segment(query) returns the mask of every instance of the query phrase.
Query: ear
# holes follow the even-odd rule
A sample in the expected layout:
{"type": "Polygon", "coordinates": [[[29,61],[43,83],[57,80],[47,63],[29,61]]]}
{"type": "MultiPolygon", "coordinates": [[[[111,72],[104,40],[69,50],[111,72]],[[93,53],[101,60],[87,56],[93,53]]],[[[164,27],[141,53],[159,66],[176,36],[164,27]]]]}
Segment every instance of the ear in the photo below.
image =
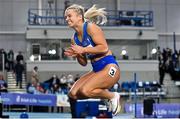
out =
{"type": "Polygon", "coordinates": [[[83,19],[82,15],[79,14],[78,17],[81,19],[83,19]]]}

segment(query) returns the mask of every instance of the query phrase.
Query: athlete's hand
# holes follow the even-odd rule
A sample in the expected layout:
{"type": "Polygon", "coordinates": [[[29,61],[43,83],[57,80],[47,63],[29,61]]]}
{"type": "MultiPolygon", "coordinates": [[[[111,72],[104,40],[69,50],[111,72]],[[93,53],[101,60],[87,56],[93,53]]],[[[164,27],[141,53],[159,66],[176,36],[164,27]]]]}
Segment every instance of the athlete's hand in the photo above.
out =
{"type": "Polygon", "coordinates": [[[74,52],[71,47],[70,47],[66,49],[64,53],[66,56],[75,57],[77,57],[77,53],[74,52]]]}
{"type": "Polygon", "coordinates": [[[71,45],[71,47],[74,52],[74,53],[79,54],[84,54],[85,52],[85,48],[77,45],[71,45]]]}

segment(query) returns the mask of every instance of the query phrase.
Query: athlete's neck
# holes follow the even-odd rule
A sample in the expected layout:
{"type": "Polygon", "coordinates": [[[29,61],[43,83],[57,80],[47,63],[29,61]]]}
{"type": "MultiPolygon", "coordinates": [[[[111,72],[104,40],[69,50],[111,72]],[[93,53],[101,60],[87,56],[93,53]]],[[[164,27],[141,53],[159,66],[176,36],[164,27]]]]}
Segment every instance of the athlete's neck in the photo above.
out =
{"type": "Polygon", "coordinates": [[[74,27],[74,29],[78,35],[78,36],[82,37],[83,33],[83,23],[82,23],[78,24],[78,25],[74,27]]]}

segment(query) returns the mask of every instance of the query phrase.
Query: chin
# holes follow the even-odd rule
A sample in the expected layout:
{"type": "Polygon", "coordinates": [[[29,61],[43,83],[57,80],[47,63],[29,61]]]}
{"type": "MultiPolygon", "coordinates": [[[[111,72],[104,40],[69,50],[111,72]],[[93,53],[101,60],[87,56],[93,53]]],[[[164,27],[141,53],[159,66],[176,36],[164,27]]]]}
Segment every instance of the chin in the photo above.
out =
{"type": "Polygon", "coordinates": [[[74,27],[69,25],[68,24],[69,28],[73,28],[74,27]]]}
{"type": "Polygon", "coordinates": [[[71,28],[73,28],[73,25],[67,25],[71,28]]]}

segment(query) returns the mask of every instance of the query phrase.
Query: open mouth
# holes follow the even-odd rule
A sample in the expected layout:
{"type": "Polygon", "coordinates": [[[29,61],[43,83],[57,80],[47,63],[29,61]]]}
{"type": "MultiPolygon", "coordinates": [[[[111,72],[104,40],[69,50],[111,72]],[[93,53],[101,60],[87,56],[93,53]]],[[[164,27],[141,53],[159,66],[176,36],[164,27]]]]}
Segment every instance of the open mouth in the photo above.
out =
{"type": "Polygon", "coordinates": [[[67,21],[67,24],[71,24],[72,22],[71,21],[67,21]]]}

